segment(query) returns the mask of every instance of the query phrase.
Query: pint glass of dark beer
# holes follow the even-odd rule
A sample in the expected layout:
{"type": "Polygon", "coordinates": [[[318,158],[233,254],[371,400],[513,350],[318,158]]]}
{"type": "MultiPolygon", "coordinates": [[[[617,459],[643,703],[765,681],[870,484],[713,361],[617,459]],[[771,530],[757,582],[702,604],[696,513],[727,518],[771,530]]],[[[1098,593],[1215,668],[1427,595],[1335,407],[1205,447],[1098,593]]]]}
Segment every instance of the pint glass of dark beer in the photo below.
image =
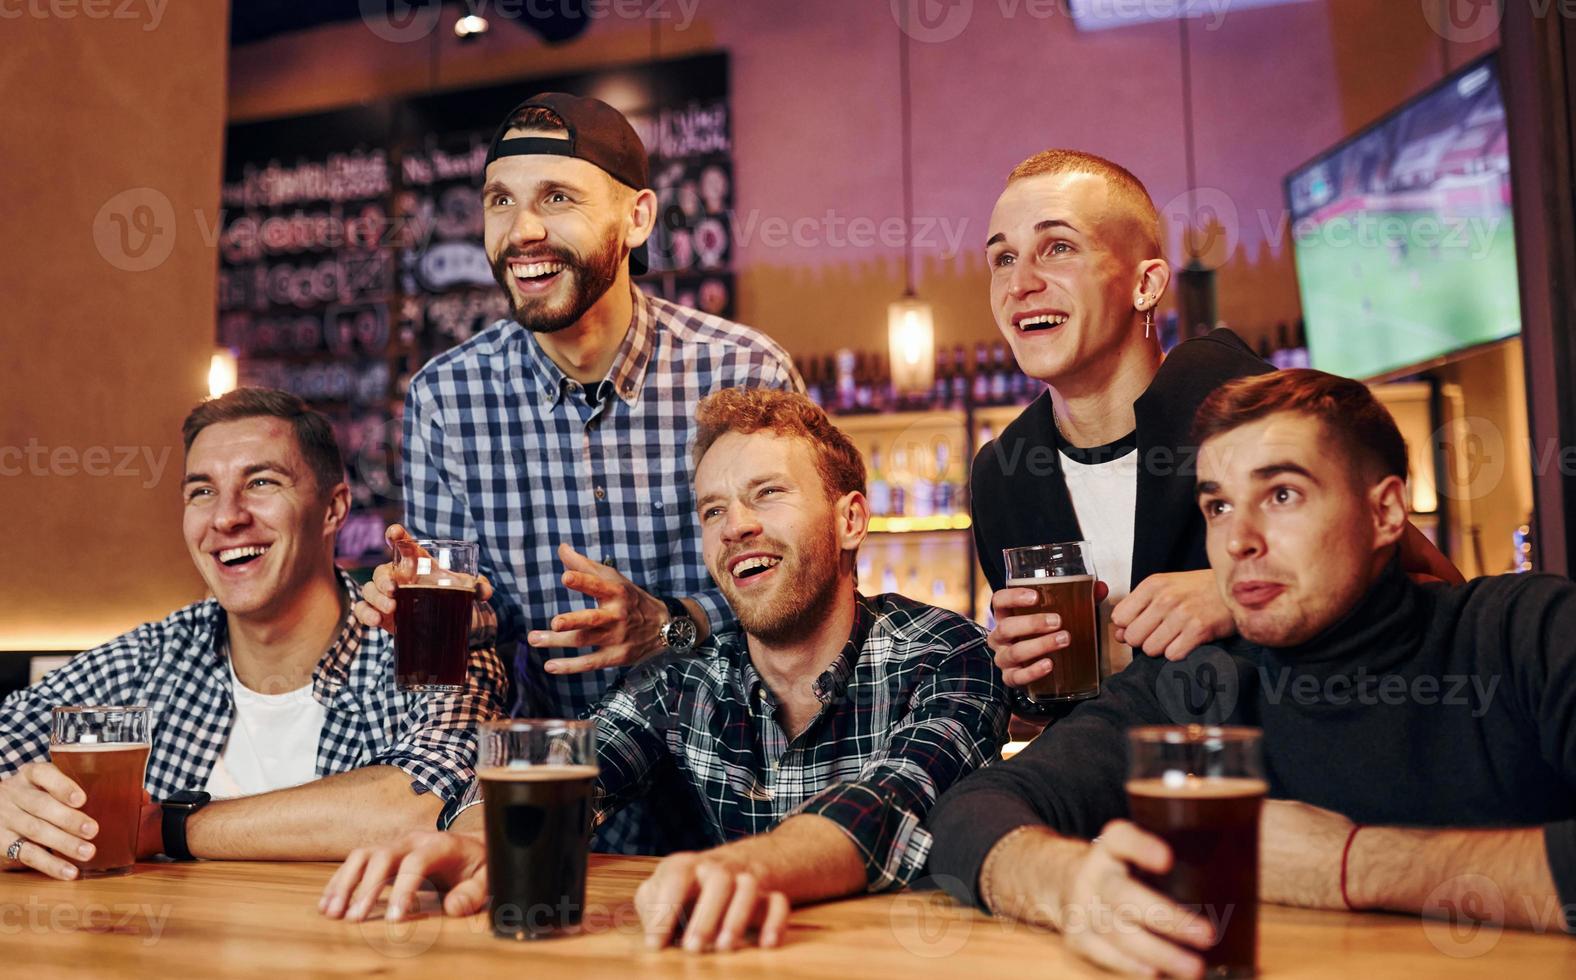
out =
{"type": "Polygon", "coordinates": [[[1070,644],[1049,654],[1053,666],[1050,674],[1026,687],[1029,698],[1037,702],[1070,702],[1097,696],[1100,689],[1100,645],[1094,593],[1096,576],[1087,541],[1004,549],[1007,588],[1030,588],[1040,596],[1033,606],[1016,610],[1014,614],[1056,613],[1070,636],[1070,644]]]}
{"type": "Polygon", "coordinates": [[[477,775],[483,792],[492,924],[495,936],[516,939],[540,939],[577,932],[582,921],[594,784],[598,774],[594,721],[511,719],[483,723],[479,728],[477,775]]]}
{"type": "Polygon", "coordinates": [[[82,706],[53,708],[49,760],[81,788],[86,798],[81,810],[99,826],[92,842],[95,849],[91,859],[74,861],[82,877],[114,875],[127,872],[134,863],[146,768],[150,748],[147,707],[82,706]]]}
{"type": "Polygon", "coordinates": [[[1165,840],[1173,855],[1172,871],[1160,876],[1137,871],[1135,875],[1188,911],[1204,917],[1216,930],[1216,943],[1202,953],[1208,978],[1239,978],[1256,976],[1260,814],[1267,789],[1260,756],[1259,728],[1188,726],[1149,726],[1129,731],[1130,767],[1127,789],[1131,818],[1141,828],[1165,840]]]}
{"type": "Polygon", "coordinates": [[[422,540],[406,546],[410,549],[396,556],[395,663],[397,688],[404,691],[427,692],[454,692],[465,690],[469,648],[468,641],[478,581],[478,545],[472,542],[449,540],[422,540]]]}

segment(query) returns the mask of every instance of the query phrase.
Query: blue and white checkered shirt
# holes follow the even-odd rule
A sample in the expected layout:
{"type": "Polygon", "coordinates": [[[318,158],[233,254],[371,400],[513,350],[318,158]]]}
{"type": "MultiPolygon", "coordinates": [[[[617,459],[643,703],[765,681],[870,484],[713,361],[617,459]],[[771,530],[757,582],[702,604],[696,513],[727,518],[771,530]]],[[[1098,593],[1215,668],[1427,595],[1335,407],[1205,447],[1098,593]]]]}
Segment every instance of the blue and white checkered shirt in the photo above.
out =
{"type": "Polygon", "coordinates": [[[415,536],[479,541],[482,570],[494,586],[499,641],[519,643],[515,713],[575,718],[590,710],[623,674],[620,668],[554,677],[540,668],[545,658],[577,652],[525,648],[527,631],[548,628],[554,615],[595,605],[593,600],[563,585],[559,543],[612,566],[653,596],[694,597],[715,631],[733,619],[703,564],[689,455],[697,403],[712,391],[738,386],[804,389],[789,357],[774,341],[749,328],[635,291],[631,328],[592,398],[548,357],[529,330],[505,319],[428,363],[410,382],[405,404],[403,458],[405,511],[408,527],[415,536]]]}
{"type": "MultiPolygon", "coordinates": [[[[145,785],[156,800],[182,790],[204,788],[228,740],[234,718],[231,674],[226,659],[227,619],[217,600],[208,598],[76,656],[32,686],[9,695],[0,706],[0,779],[24,764],[48,758],[52,707],[78,705],[147,705],[150,714],[151,742],[145,785]]],[[[313,670],[312,694],[327,711],[319,739],[315,772],[319,778],[370,765],[393,765],[409,775],[414,793],[434,792],[450,810],[473,779],[477,723],[502,715],[507,699],[507,678],[492,649],[471,651],[468,691],[433,695],[402,693],[394,687],[393,638],[383,630],[365,627],[348,612],[342,629],[313,670]]],[[[348,609],[361,592],[353,579],[340,572],[348,609]]]]}

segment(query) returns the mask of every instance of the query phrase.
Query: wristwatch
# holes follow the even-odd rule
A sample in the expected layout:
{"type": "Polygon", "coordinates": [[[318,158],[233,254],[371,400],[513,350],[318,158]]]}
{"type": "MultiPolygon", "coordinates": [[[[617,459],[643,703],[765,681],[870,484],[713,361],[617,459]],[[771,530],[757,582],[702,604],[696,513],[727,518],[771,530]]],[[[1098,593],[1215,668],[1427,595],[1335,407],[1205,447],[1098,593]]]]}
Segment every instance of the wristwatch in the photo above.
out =
{"type": "Polygon", "coordinates": [[[698,627],[688,610],[679,599],[672,597],[661,597],[669,613],[669,619],[659,628],[659,637],[671,652],[683,655],[690,653],[695,647],[698,636],[698,627]]]}
{"type": "Polygon", "coordinates": [[[177,792],[167,799],[160,802],[162,813],[161,826],[164,855],[178,861],[191,861],[196,860],[187,847],[186,824],[189,817],[211,801],[211,795],[205,791],[183,790],[177,792]]]}

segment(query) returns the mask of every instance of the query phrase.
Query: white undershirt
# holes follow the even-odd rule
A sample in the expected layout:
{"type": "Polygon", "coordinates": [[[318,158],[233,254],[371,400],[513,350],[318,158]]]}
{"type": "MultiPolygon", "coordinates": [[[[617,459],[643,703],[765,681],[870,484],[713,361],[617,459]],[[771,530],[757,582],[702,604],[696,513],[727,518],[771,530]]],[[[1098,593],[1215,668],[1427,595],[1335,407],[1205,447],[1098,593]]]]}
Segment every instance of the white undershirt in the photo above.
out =
{"type": "Polygon", "coordinates": [[[1116,642],[1110,616],[1111,608],[1129,593],[1134,534],[1139,453],[1135,449],[1114,460],[1091,465],[1082,463],[1061,452],[1065,481],[1077,516],[1083,539],[1089,542],[1097,578],[1108,586],[1109,594],[1099,608],[1102,636],[1103,674],[1107,676],[1126,667],[1132,656],[1131,647],[1116,642]]]}
{"type": "Polygon", "coordinates": [[[236,798],[296,786],[317,779],[316,766],[320,736],[326,717],[326,708],[313,697],[311,684],[280,694],[269,695],[254,691],[239,681],[227,651],[224,658],[230,673],[234,710],[233,723],[226,745],[208,780],[206,790],[216,798],[236,798]]]}

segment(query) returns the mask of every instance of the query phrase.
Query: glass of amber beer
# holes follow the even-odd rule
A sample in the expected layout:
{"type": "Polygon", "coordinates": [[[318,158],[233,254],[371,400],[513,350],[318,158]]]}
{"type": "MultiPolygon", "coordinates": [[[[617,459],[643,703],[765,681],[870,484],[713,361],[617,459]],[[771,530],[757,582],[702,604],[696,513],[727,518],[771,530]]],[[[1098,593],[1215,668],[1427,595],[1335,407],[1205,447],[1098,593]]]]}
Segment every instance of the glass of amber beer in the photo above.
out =
{"type": "Polygon", "coordinates": [[[1086,541],[1003,549],[1007,588],[1032,588],[1040,597],[1034,605],[1015,610],[1014,615],[1054,613],[1060,617],[1061,629],[1069,633],[1069,644],[1048,654],[1053,666],[1049,674],[1027,686],[1027,695],[1035,702],[1070,702],[1097,696],[1100,689],[1100,651],[1095,599],[1095,571],[1086,541]]]}
{"type": "Polygon", "coordinates": [[[513,939],[540,939],[577,932],[582,921],[594,784],[598,774],[594,721],[531,719],[512,719],[482,723],[479,729],[477,773],[483,795],[493,935],[513,939]]]}
{"type": "Polygon", "coordinates": [[[397,689],[415,692],[457,692],[465,689],[469,651],[469,637],[478,580],[478,545],[473,542],[436,539],[407,543],[395,559],[395,668],[397,689]]]}
{"type": "Polygon", "coordinates": [[[1130,765],[1127,789],[1131,818],[1140,828],[1166,841],[1174,861],[1168,874],[1156,875],[1135,870],[1135,876],[1172,899],[1186,911],[1200,915],[1215,928],[1216,943],[1202,952],[1207,978],[1240,978],[1256,976],[1260,816],[1267,789],[1261,761],[1259,728],[1194,726],[1144,726],[1129,731],[1130,765]]]}
{"type": "Polygon", "coordinates": [[[82,789],[86,800],[81,810],[98,825],[92,858],[75,862],[82,877],[114,875],[127,872],[135,862],[146,766],[150,749],[147,707],[82,706],[53,708],[49,760],[82,789]]]}

